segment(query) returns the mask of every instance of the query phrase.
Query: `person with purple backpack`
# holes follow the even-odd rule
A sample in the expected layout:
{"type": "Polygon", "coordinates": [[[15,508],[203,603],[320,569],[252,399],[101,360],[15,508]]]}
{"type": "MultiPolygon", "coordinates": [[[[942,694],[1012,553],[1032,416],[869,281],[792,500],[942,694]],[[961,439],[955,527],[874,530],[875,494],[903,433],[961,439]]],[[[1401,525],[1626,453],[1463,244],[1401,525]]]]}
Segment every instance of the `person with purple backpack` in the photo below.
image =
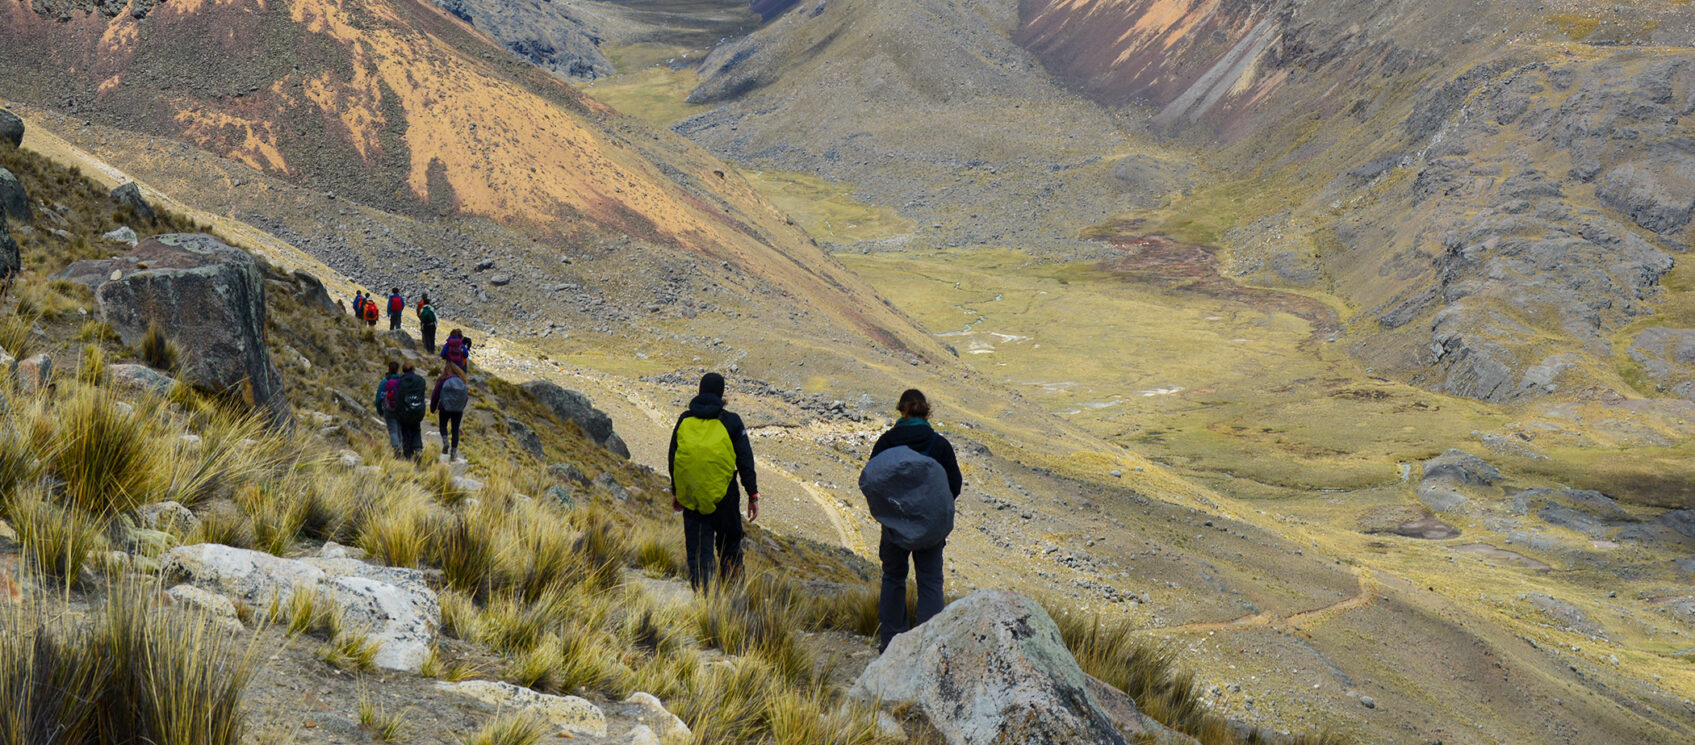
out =
{"type": "Polygon", "coordinates": [[[454,328],[444,343],[439,354],[440,358],[456,366],[463,372],[469,372],[469,356],[471,349],[471,340],[463,335],[461,329],[454,328]]]}
{"type": "Polygon", "coordinates": [[[400,423],[389,403],[400,379],[400,362],[390,361],[387,367],[387,374],[379,384],[374,403],[376,412],[384,418],[388,431],[391,448],[397,456],[402,452],[403,446],[400,423]]]}

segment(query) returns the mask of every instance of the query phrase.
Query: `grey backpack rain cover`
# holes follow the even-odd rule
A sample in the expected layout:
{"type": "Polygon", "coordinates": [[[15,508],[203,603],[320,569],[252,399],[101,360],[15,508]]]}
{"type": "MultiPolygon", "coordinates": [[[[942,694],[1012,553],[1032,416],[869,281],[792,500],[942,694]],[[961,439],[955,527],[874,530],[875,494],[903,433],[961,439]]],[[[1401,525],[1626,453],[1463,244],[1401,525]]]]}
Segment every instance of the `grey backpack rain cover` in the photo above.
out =
{"type": "Polygon", "coordinates": [[[955,513],[954,499],[944,469],[936,460],[909,447],[898,446],[889,448],[873,457],[862,470],[859,485],[872,515],[888,532],[896,545],[908,551],[918,551],[931,548],[943,542],[952,530],[955,513]]]}

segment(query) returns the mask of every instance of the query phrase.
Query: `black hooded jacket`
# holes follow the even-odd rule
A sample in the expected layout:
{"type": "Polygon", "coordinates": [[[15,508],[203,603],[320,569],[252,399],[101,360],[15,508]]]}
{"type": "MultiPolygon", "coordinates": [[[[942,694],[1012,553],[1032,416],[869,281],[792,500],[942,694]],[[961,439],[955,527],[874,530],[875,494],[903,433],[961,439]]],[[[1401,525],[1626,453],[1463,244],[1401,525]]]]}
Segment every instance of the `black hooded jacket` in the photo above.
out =
{"type": "Polygon", "coordinates": [[[691,400],[688,409],[679,416],[670,439],[668,455],[668,470],[674,478],[674,463],[677,447],[677,430],[684,418],[718,419],[724,424],[735,450],[737,469],[736,475],[732,476],[725,499],[733,504],[739,498],[738,480],[750,494],[758,494],[754,457],[744,424],[738,415],[724,410],[722,398],[708,393],[701,393],[691,400]]]}
{"type": "Polygon", "coordinates": [[[957,463],[955,451],[947,439],[934,431],[927,423],[906,423],[902,421],[879,437],[872,449],[872,457],[892,447],[906,446],[918,452],[927,454],[941,465],[946,473],[951,491],[956,499],[960,494],[963,484],[962,474],[957,463]]]}

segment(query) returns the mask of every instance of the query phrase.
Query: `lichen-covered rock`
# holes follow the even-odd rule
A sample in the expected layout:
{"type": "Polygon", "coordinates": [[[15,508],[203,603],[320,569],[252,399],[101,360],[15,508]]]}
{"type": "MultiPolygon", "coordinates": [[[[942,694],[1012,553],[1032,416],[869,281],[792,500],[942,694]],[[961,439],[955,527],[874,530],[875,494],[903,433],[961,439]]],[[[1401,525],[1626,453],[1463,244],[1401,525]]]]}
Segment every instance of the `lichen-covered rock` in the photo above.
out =
{"type": "Polygon", "coordinates": [[[116,331],[126,345],[137,347],[153,323],[164,329],[187,353],[179,372],[185,382],[207,392],[233,397],[269,413],[273,424],[286,427],[293,422],[280,375],[266,347],[266,308],[263,275],[252,256],[205,234],[167,234],[143,240],[128,256],[109,260],[76,262],[56,276],[94,288],[99,316],[116,331]]]}
{"type": "Polygon", "coordinates": [[[633,718],[640,722],[640,727],[647,729],[656,745],[689,745],[694,742],[694,736],[691,730],[682,720],[666,709],[658,698],[646,692],[637,692],[628,697],[618,708],[616,713],[633,718]]]}
{"type": "Polygon", "coordinates": [[[190,584],[179,584],[166,591],[165,596],[170,603],[197,610],[213,617],[225,621],[224,625],[239,629],[241,625],[236,607],[230,599],[190,584]]]}
{"type": "Polygon", "coordinates": [[[175,501],[165,501],[144,506],[135,510],[136,523],[145,529],[154,530],[172,531],[185,534],[192,531],[200,524],[200,520],[186,507],[175,501]]]}
{"type": "Polygon", "coordinates": [[[604,712],[589,701],[575,696],[553,696],[502,682],[474,680],[455,683],[443,682],[438,684],[437,688],[462,694],[483,702],[501,710],[518,710],[536,715],[556,728],[573,736],[606,737],[607,725],[604,712]]]}
{"type": "Polygon", "coordinates": [[[321,592],[333,600],[346,628],[366,635],[372,641],[380,644],[374,664],[387,669],[417,672],[426,657],[440,623],[440,607],[435,593],[427,586],[423,572],[414,569],[375,566],[351,559],[285,559],[264,553],[215,544],[201,544],[174,548],[165,555],[163,570],[169,575],[256,607],[266,607],[273,598],[285,600],[298,590],[321,592]]]}
{"type": "Polygon", "coordinates": [[[1101,709],[1090,689],[1089,681],[1067,649],[1056,625],[1037,602],[1004,590],[982,590],[951,604],[940,614],[914,630],[896,637],[884,654],[869,665],[848,694],[854,699],[886,705],[907,704],[951,745],[1098,743],[1127,743],[1124,733],[1101,709]]]}
{"type": "Polygon", "coordinates": [[[538,380],[526,383],[521,386],[563,421],[575,423],[594,442],[623,457],[629,457],[628,448],[616,434],[610,417],[592,405],[590,399],[578,392],[565,389],[551,382],[538,380]]]}

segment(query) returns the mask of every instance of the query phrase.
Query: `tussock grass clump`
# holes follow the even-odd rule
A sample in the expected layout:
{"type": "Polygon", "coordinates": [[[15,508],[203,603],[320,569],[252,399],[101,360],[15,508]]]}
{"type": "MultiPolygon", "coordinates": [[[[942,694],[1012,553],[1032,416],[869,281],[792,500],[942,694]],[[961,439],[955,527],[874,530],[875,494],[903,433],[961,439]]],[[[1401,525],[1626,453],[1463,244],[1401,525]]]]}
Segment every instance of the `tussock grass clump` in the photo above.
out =
{"type": "Polygon", "coordinates": [[[157,587],[121,586],[114,588],[88,622],[70,627],[38,617],[30,618],[14,606],[0,611],[0,702],[0,741],[15,743],[151,742],[178,745],[237,745],[246,727],[239,701],[252,673],[251,647],[222,632],[206,618],[159,607],[157,587]]]}
{"type": "Polygon", "coordinates": [[[77,508],[63,506],[51,500],[48,488],[43,484],[19,492],[11,501],[6,510],[16,529],[25,554],[35,570],[68,586],[78,581],[91,552],[105,545],[103,526],[100,522],[77,508]]]}
{"type": "Polygon", "coordinates": [[[318,656],[320,660],[345,671],[368,672],[375,668],[374,660],[381,647],[381,642],[372,640],[367,636],[349,631],[344,629],[334,635],[328,643],[319,649],[318,656]]]}
{"type": "Polygon", "coordinates": [[[77,380],[88,386],[102,386],[108,382],[108,375],[104,350],[98,344],[90,343],[84,346],[77,372],[77,380]]]}
{"type": "Polygon", "coordinates": [[[40,318],[38,314],[26,313],[20,308],[19,312],[0,317],[0,347],[17,359],[26,359],[36,353],[36,342],[34,330],[40,318]]]}
{"type": "Polygon", "coordinates": [[[167,336],[163,328],[155,322],[150,324],[141,341],[139,356],[145,364],[158,370],[169,372],[175,372],[182,360],[182,353],[178,344],[167,336]]]}
{"type": "Polygon", "coordinates": [[[402,736],[405,726],[405,713],[388,711],[362,693],[359,705],[359,723],[372,732],[373,737],[382,742],[395,742],[402,736]]]}
{"type": "Polygon", "coordinates": [[[496,717],[483,726],[478,732],[465,741],[465,745],[535,745],[549,734],[546,724],[534,716],[525,712],[510,712],[496,717]]]}
{"type": "Polygon", "coordinates": [[[374,506],[368,519],[363,520],[357,543],[373,557],[391,566],[404,567],[417,567],[429,552],[439,522],[426,497],[409,484],[402,482],[389,490],[374,506]]]}
{"type": "Polygon", "coordinates": [[[114,393],[98,388],[81,388],[59,403],[53,412],[58,422],[50,453],[50,471],[63,482],[62,494],[67,503],[90,514],[107,515],[126,512],[156,500],[168,484],[167,474],[169,447],[158,419],[145,402],[138,406],[120,402],[114,393]]]}

